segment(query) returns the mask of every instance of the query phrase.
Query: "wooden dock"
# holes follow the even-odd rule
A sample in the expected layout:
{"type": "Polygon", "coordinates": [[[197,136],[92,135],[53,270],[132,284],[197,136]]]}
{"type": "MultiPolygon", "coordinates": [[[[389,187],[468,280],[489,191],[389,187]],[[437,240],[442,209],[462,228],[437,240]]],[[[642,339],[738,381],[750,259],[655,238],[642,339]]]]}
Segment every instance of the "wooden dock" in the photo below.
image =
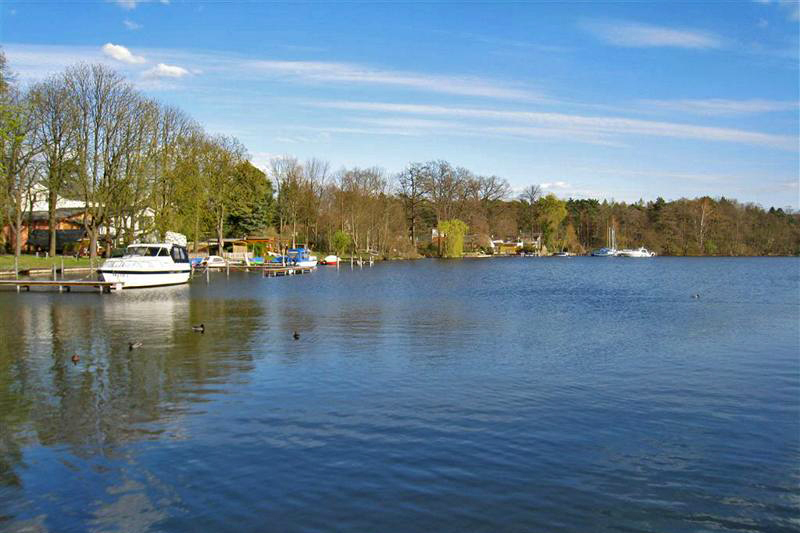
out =
{"type": "Polygon", "coordinates": [[[279,267],[263,266],[259,268],[263,271],[264,277],[272,277],[311,273],[316,267],[281,266],[279,267]]]}
{"type": "Polygon", "coordinates": [[[258,272],[262,273],[263,277],[271,277],[286,276],[311,273],[317,267],[304,267],[281,265],[266,265],[262,264],[258,265],[254,264],[247,265],[241,264],[229,264],[225,266],[199,267],[193,268],[192,277],[205,275],[208,280],[208,273],[213,270],[224,272],[228,275],[232,272],[258,272]]]}
{"type": "Polygon", "coordinates": [[[0,280],[0,287],[15,287],[18,293],[22,288],[29,292],[33,288],[57,288],[59,292],[70,292],[74,288],[89,288],[96,289],[102,293],[111,293],[112,290],[121,290],[123,284],[112,282],[89,280],[45,280],[20,279],[16,280],[0,280]]]}

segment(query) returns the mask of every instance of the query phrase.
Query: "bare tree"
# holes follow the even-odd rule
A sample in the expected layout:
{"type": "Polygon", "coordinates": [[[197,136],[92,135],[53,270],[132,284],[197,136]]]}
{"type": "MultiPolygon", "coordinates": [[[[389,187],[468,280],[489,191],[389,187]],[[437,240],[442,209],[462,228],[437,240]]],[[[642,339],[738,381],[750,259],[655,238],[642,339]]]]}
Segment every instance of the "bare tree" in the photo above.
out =
{"type": "Polygon", "coordinates": [[[269,172],[278,196],[277,204],[279,224],[278,231],[282,237],[285,226],[290,223],[292,227],[292,233],[293,247],[295,244],[297,219],[300,202],[300,185],[304,170],[295,157],[283,156],[271,159],[269,172]]]}
{"type": "Polygon", "coordinates": [[[535,224],[538,217],[537,208],[538,210],[538,201],[542,195],[541,187],[536,184],[531,184],[526,187],[519,196],[519,199],[526,205],[527,217],[531,232],[531,238],[533,238],[535,224]]]}
{"type": "Polygon", "coordinates": [[[412,163],[402,172],[397,176],[398,188],[398,194],[402,200],[409,226],[411,240],[415,250],[417,245],[417,229],[422,210],[425,200],[425,182],[427,174],[425,165],[421,163],[412,163]]]}
{"type": "Polygon", "coordinates": [[[67,69],[65,77],[69,95],[76,107],[76,187],[83,197],[86,209],[83,220],[84,227],[90,239],[90,252],[92,259],[96,258],[98,238],[109,217],[108,209],[118,188],[124,184],[124,180],[120,179],[122,166],[134,140],[133,120],[135,107],[140,98],[129,83],[119,74],[107,67],[99,65],[80,65],[67,69]]]}
{"type": "Polygon", "coordinates": [[[56,255],[57,202],[65,187],[70,175],[75,169],[75,124],[74,109],[68,96],[68,90],[63,76],[58,75],[38,84],[32,89],[33,109],[37,116],[36,136],[41,147],[44,167],[42,184],[47,191],[48,209],[49,249],[51,255],[56,255]]]}

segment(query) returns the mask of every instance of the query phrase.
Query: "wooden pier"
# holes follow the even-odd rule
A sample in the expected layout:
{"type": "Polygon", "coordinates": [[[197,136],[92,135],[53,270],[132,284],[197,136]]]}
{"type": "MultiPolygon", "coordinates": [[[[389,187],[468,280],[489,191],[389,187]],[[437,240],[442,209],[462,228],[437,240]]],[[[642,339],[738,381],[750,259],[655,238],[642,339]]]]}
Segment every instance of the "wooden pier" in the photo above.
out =
{"type": "Polygon", "coordinates": [[[57,288],[59,292],[71,292],[71,288],[89,288],[96,289],[102,293],[111,293],[112,290],[121,290],[123,286],[119,283],[93,280],[43,280],[20,279],[16,280],[0,280],[0,287],[15,287],[18,293],[22,288],[29,292],[33,288],[57,288]]]}
{"type": "Polygon", "coordinates": [[[230,272],[260,272],[263,277],[272,277],[285,276],[312,273],[317,267],[278,265],[266,265],[262,264],[258,265],[254,264],[247,265],[241,264],[228,264],[223,266],[201,267],[194,267],[192,271],[192,278],[205,275],[207,282],[209,279],[209,272],[213,270],[224,272],[229,276],[230,272]]]}
{"type": "Polygon", "coordinates": [[[278,267],[263,266],[259,268],[263,271],[264,277],[273,277],[291,275],[304,274],[312,272],[317,267],[282,266],[278,267]]]}

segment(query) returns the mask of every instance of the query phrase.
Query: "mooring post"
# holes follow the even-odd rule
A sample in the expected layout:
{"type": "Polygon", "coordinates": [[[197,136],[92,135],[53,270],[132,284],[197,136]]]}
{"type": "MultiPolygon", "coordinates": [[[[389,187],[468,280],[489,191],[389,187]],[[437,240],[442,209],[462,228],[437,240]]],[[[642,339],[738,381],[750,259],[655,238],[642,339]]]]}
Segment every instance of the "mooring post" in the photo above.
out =
{"type": "Polygon", "coordinates": [[[230,264],[228,259],[226,259],[226,277],[229,277],[230,269],[230,264]]]}
{"type": "Polygon", "coordinates": [[[51,268],[52,272],[52,276],[54,282],[55,281],[57,280],[56,268],[56,265],[54,264],[53,263],[51,268]]]}
{"type": "Polygon", "coordinates": [[[64,277],[64,259],[63,254],[62,252],[61,261],[61,274],[62,280],[64,277]]]}
{"type": "Polygon", "coordinates": [[[210,280],[209,268],[208,265],[206,265],[205,269],[206,279],[207,284],[210,280]]]}

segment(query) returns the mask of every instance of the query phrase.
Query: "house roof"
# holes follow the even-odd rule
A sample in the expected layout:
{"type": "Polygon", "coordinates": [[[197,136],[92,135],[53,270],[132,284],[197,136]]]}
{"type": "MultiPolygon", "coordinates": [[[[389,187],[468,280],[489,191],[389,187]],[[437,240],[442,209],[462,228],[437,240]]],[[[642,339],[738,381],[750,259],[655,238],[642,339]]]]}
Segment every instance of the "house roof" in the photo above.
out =
{"type": "MultiPolygon", "coordinates": [[[[86,210],[82,208],[56,208],[56,220],[61,220],[72,217],[76,215],[81,214],[86,210]]],[[[23,220],[44,221],[49,221],[49,212],[46,208],[45,210],[35,210],[23,215],[23,220]]]]}

